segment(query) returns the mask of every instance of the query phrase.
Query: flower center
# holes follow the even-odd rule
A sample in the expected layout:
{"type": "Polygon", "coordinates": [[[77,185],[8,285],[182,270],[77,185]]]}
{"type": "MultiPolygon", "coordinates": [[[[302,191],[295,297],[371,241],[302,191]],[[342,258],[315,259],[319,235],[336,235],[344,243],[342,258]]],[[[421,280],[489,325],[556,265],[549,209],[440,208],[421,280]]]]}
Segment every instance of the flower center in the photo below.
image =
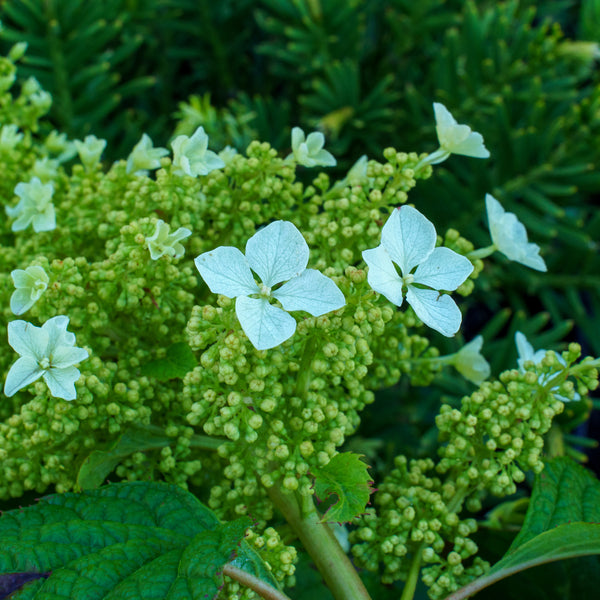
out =
{"type": "Polygon", "coordinates": [[[414,281],[414,275],[409,273],[408,275],[402,277],[403,286],[407,286],[413,283],[414,281]]]}
{"type": "Polygon", "coordinates": [[[267,286],[263,283],[261,282],[259,285],[259,295],[263,298],[267,299],[270,298],[271,294],[271,288],[267,286]]]}
{"type": "Polygon", "coordinates": [[[43,369],[48,369],[50,366],[50,359],[47,357],[45,357],[38,361],[38,365],[43,369]]]}

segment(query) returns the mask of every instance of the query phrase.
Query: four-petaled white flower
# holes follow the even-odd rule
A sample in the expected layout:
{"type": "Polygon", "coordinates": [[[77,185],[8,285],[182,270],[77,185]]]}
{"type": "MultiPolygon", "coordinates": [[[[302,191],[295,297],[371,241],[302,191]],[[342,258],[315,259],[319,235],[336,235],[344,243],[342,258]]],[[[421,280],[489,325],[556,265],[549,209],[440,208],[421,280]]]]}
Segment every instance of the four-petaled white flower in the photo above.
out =
{"type": "Polygon", "coordinates": [[[56,225],[55,210],[52,199],[54,189],[52,183],[43,184],[38,177],[33,177],[29,183],[22,182],[16,185],[15,190],[15,194],[20,197],[19,203],[15,207],[6,206],[5,210],[8,216],[16,219],[12,224],[11,229],[14,231],[20,231],[26,229],[31,223],[35,232],[49,231],[55,229],[56,225]]]}
{"type": "Polygon", "coordinates": [[[208,137],[201,125],[191,137],[184,135],[177,136],[171,143],[173,151],[173,161],[172,163],[175,168],[174,172],[177,176],[186,174],[193,177],[200,175],[206,175],[212,171],[224,167],[225,163],[215,152],[208,150],[208,137]]]}
{"type": "Polygon", "coordinates": [[[306,138],[302,129],[298,127],[293,127],[291,136],[292,152],[286,159],[287,163],[295,160],[298,164],[308,167],[321,166],[336,166],[336,160],[331,153],[323,149],[325,141],[324,135],[320,132],[312,132],[306,138]]]}
{"type": "Polygon", "coordinates": [[[315,270],[306,268],[309,256],[309,248],[299,230],[291,222],[275,221],[255,234],[247,241],[245,257],[238,248],[222,246],[202,254],[195,259],[196,266],[212,292],[236,299],[235,309],[242,328],[253,345],[259,350],[266,350],[279,345],[292,336],[296,328],[296,320],[285,311],[301,310],[319,316],[345,306],[345,297],[332,280],[315,270]],[[285,310],[269,303],[270,297],[278,300],[285,310]],[[261,278],[262,284],[255,283],[252,270],[261,278]],[[288,282],[274,290],[274,286],[284,281],[288,282]]]}
{"type": "Polygon", "coordinates": [[[81,161],[87,170],[93,169],[98,163],[107,143],[105,139],[100,139],[93,135],[89,135],[85,137],[84,141],[74,140],[74,144],[81,161]]]}
{"type": "MultiPolygon", "coordinates": [[[[515,335],[515,339],[518,355],[517,363],[520,371],[525,373],[525,366],[526,362],[531,362],[538,366],[545,357],[547,351],[543,349],[535,351],[533,347],[522,332],[517,331],[515,335]]],[[[558,385],[550,389],[554,397],[564,402],[570,402],[571,399],[555,392],[559,387],[558,385]]],[[[537,381],[541,385],[545,385],[551,374],[542,374],[537,381]]],[[[556,354],[557,361],[564,366],[566,366],[565,360],[558,354],[556,354]]],[[[573,400],[576,401],[581,399],[580,393],[574,392],[573,400]]]]}
{"type": "Polygon", "coordinates": [[[21,356],[10,368],[5,382],[4,393],[10,397],[18,391],[42,377],[48,386],[52,396],[68,400],[76,399],[75,382],[80,378],[80,372],[74,365],[89,357],[87,350],[75,346],[75,335],[67,330],[69,319],[63,315],[50,318],[40,328],[21,320],[12,321],[8,325],[8,339],[10,346],[21,356]]]}
{"type": "Polygon", "coordinates": [[[418,166],[426,164],[437,164],[445,160],[452,154],[457,154],[479,158],[487,158],[491,155],[485,147],[483,137],[479,133],[472,131],[469,126],[462,124],[458,124],[452,115],[442,103],[433,103],[436,125],[436,130],[440,148],[421,161],[418,166]]]}
{"type": "Polygon", "coordinates": [[[134,147],[127,160],[126,172],[139,176],[147,175],[149,170],[159,169],[161,165],[160,158],[165,156],[169,153],[166,148],[158,147],[153,147],[153,143],[150,137],[145,132],[139,141],[134,147]]]}
{"type": "Polygon", "coordinates": [[[533,243],[529,243],[525,226],[519,221],[515,214],[505,211],[499,202],[492,195],[486,194],[486,207],[490,232],[494,246],[508,258],[538,271],[548,271],[543,258],[539,255],[540,247],[533,243]]]}
{"type": "Polygon", "coordinates": [[[16,288],[10,299],[10,307],[12,312],[16,315],[20,315],[26,312],[41,296],[48,287],[49,277],[41,266],[30,266],[23,270],[19,269],[11,271],[11,276],[16,288]]]}
{"type": "Polygon", "coordinates": [[[191,235],[191,231],[184,227],[180,227],[173,233],[169,233],[171,227],[162,220],[158,220],[156,224],[156,228],[153,235],[145,238],[146,243],[151,255],[151,260],[156,260],[164,255],[168,255],[174,258],[179,258],[183,256],[185,251],[184,246],[179,242],[191,235]]]}
{"type": "Polygon", "coordinates": [[[417,210],[410,206],[404,206],[394,210],[382,229],[381,245],[376,248],[363,251],[362,255],[369,268],[368,281],[372,288],[383,295],[394,304],[401,306],[405,289],[406,299],[422,322],[446,336],[453,336],[459,329],[462,318],[459,308],[449,295],[441,294],[438,290],[452,291],[457,289],[473,271],[473,266],[468,259],[445,247],[436,247],[436,233],[433,224],[417,210]],[[400,268],[401,276],[397,273],[394,263],[400,268]]]}
{"type": "Polygon", "coordinates": [[[489,363],[481,353],[481,349],[483,344],[483,337],[479,334],[470,342],[461,348],[453,357],[453,366],[468,380],[476,385],[480,385],[489,377],[491,370],[489,363]]]}

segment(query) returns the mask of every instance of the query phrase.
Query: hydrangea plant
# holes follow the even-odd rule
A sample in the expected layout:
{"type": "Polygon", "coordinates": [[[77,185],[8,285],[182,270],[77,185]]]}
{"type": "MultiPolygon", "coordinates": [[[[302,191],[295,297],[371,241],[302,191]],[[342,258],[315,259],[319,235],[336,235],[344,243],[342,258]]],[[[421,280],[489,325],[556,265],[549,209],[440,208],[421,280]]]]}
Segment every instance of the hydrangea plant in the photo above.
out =
{"type": "Polygon", "coordinates": [[[33,507],[0,516],[0,590],[44,598],[77,594],[87,597],[209,597],[248,600],[258,597],[283,600],[304,582],[303,559],[308,552],[335,600],[366,600],[371,597],[362,579],[367,570],[374,600],[387,585],[403,600],[413,599],[419,577],[434,600],[454,593],[455,600],[520,566],[556,558],[556,529],[574,543],[560,557],[597,552],[598,513],[582,494],[595,486],[570,462],[550,463],[543,450],[549,435],[568,446],[559,416],[585,420],[600,363],[572,343],[563,353],[540,356],[519,336],[519,368],[496,373],[486,360],[488,331],[463,344],[462,297],[470,295],[487,258],[498,249],[508,258],[542,272],[543,261],[516,216],[487,199],[492,246],[478,249],[458,233],[424,217],[411,190],[434,173],[432,167],[452,153],[481,158],[488,156],[481,136],[455,121],[443,105],[434,105],[440,149],[427,157],[386,147],[381,158],[361,158],[339,182],[316,170],[307,184],[297,178],[298,165],[314,168],[335,165],[322,133],[292,129],[292,153],[285,157],[265,142],[213,153],[204,128],[173,138],[170,153],[143,134],[126,159],[103,165],[104,140],[93,137],[76,143],[30,119],[46,106],[46,95],[29,81],[26,97],[13,97],[14,65],[8,57],[1,70],[3,200],[9,219],[1,225],[4,272],[0,295],[6,322],[5,348],[0,357],[5,399],[0,408],[0,500],[54,491],[33,507]],[[376,440],[365,440],[360,429],[363,417],[377,415],[388,400],[406,413],[403,391],[446,384],[448,379],[465,393],[461,399],[444,394],[429,422],[440,434],[434,450],[423,445],[385,461],[376,440]],[[519,484],[547,469],[553,477],[538,478],[531,497],[532,510],[505,561],[491,567],[475,541],[482,507],[514,494],[519,484]],[[582,484],[563,492],[573,505],[593,508],[541,523],[538,502],[552,503],[565,473],[582,484]],[[13,318],[27,311],[28,321],[13,318]]]}

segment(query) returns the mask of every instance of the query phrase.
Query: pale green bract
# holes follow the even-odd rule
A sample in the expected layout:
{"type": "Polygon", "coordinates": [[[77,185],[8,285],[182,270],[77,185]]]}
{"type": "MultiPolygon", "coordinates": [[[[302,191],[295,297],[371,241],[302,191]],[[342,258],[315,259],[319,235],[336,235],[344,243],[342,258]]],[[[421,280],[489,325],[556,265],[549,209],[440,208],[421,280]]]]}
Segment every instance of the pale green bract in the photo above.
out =
{"type": "Polygon", "coordinates": [[[75,346],[75,335],[67,330],[69,318],[62,315],[47,320],[40,328],[21,320],[13,321],[8,324],[8,343],[21,356],[10,368],[5,382],[4,393],[10,397],[18,391],[42,377],[48,386],[51,395],[66,400],[72,400],[76,398],[75,382],[79,379],[80,373],[74,365],[89,357],[87,350],[75,346]]]}
{"type": "Polygon", "coordinates": [[[492,240],[496,248],[512,261],[518,262],[533,269],[545,272],[547,268],[543,258],[539,255],[540,247],[533,243],[529,243],[526,228],[513,213],[506,212],[499,202],[491,195],[486,194],[486,205],[489,227],[492,240]]]}
{"type": "Polygon", "coordinates": [[[455,355],[452,363],[458,372],[475,385],[479,386],[489,377],[491,370],[489,363],[481,353],[481,349],[483,344],[483,337],[480,334],[464,346],[455,355]]]}
{"type": "Polygon", "coordinates": [[[337,163],[333,155],[329,152],[323,149],[325,141],[324,135],[320,132],[312,132],[306,138],[303,130],[298,127],[293,127],[291,136],[292,154],[285,158],[287,162],[295,161],[299,164],[307,167],[322,166],[335,166],[337,163]]]}
{"type": "Polygon", "coordinates": [[[13,149],[24,137],[24,133],[19,133],[17,125],[13,124],[5,125],[0,129],[0,148],[7,150],[13,149]]]}
{"type": "Polygon", "coordinates": [[[150,137],[144,133],[139,141],[134,147],[127,160],[126,170],[127,174],[132,173],[137,176],[142,176],[147,175],[149,171],[160,168],[161,164],[160,159],[169,153],[166,148],[158,147],[153,147],[153,143],[150,137]]]}
{"type": "Polygon", "coordinates": [[[191,235],[192,231],[184,227],[180,227],[173,233],[169,233],[171,227],[162,220],[157,220],[155,231],[153,235],[145,238],[145,241],[150,252],[152,260],[156,260],[164,255],[168,255],[174,258],[179,258],[183,256],[185,251],[184,247],[180,242],[191,235]]]}
{"type": "Polygon", "coordinates": [[[212,292],[236,299],[235,310],[242,328],[253,345],[259,350],[266,350],[279,345],[292,336],[296,329],[296,320],[285,311],[303,310],[317,317],[346,305],[344,296],[332,280],[315,270],[306,268],[309,256],[309,249],[301,233],[291,222],[275,221],[252,236],[247,242],[245,256],[238,248],[222,246],[202,254],[195,259],[196,267],[212,292]],[[270,297],[279,300],[283,309],[269,303],[270,297]],[[252,270],[263,280],[260,285],[255,282],[252,270]],[[273,291],[274,286],[285,281],[284,285],[273,291]]]}
{"type": "Polygon", "coordinates": [[[184,135],[177,136],[171,143],[173,151],[173,159],[174,173],[177,175],[188,175],[195,178],[199,175],[206,175],[212,171],[224,167],[225,163],[215,152],[208,150],[208,138],[202,126],[199,126],[191,137],[184,135]]]}
{"type": "Polygon", "coordinates": [[[105,139],[100,139],[93,135],[87,135],[83,141],[78,140],[74,140],[74,144],[81,161],[87,170],[93,169],[99,162],[107,143],[105,139]]]}
{"type": "Polygon", "coordinates": [[[410,206],[403,206],[394,210],[383,227],[381,245],[376,248],[363,251],[362,255],[369,268],[368,281],[372,288],[383,295],[392,303],[401,306],[405,288],[407,300],[421,321],[430,327],[448,337],[453,336],[459,329],[462,319],[458,305],[446,294],[440,294],[439,290],[453,291],[457,289],[473,271],[473,266],[468,259],[447,248],[441,247],[436,248],[436,233],[433,224],[417,210],[410,206]],[[401,269],[402,277],[397,273],[394,263],[401,269]]]}
{"type": "Polygon", "coordinates": [[[13,293],[10,300],[10,307],[12,312],[16,315],[21,315],[31,308],[34,304],[42,295],[48,286],[49,278],[44,269],[40,266],[28,266],[25,270],[12,270],[11,275],[16,289],[13,293]]]}
{"type": "Polygon", "coordinates": [[[20,199],[19,203],[14,207],[6,206],[5,210],[8,216],[15,219],[11,226],[12,231],[21,231],[27,228],[31,224],[35,232],[49,231],[55,229],[56,225],[55,209],[52,200],[54,189],[52,183],[43,184],[38,177],[33,177],[29,183],[22,182],[17,184],[15,188],[15,193],[20,199]]]}
{"type": "MultiPolygon", "coordinates": [[[[547,351],[543,349],[535,351],[533,347],[522,332],[518,331],[515,334],[515,343],[517,348],[518,356],[517,364],[520,371],[525,373],[525,363],[530,362],[539,365],[545,357],[547,351]]],[[[563,402],[570,402],[571,399],[555,392],[559,386],[551,388],[552,395],[563,402]]],[[[549,376],[543,374],[538,378],[539,385],[545,385],[549,376]]],[[[556,354],[556,357],[560,364],[566,365],[565,361],[560,355],[556,354]]],[[[573,398],[574,402],[582,399],[579,393],[575,392],[573,398]]]]}

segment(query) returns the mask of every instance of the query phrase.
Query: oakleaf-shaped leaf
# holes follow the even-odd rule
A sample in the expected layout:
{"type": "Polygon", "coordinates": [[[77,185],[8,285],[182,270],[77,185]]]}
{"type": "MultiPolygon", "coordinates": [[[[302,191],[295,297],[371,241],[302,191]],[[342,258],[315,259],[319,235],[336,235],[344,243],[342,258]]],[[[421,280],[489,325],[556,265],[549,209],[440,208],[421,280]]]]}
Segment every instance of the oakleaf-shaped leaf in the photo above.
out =
{"type": "Polygon", "coordinates": [[[485,576],[474,581],[449,596],[446,600],[458,600],[466,598],[497,581],[528,568],[558,560],[600,553],[600,483],[591,472],[565,457],[560,457],[547,462],[544,470],[537,478],[523,526],[507,553],[485,576]]]}
{"type": "MultiPolygon", "coordinates": [[[[221,572],[224,565],[236,557],[242,557],[240,568],[249,561],[253,566],[261,559],[242,541],[250,522],[247,517],[230,523],[220,523],[214,514],[192,495],[176,486],[158,483],[135,482],[111,485],[77,494],[69,493],[47,496],[34,506],[4,513],[0,519],[0,580],[12,584],[25,574],[39,577],[30,581],[22,580],[22,587],[12,593],[11,600],[39,599],[68,600],[79,598],[90,600],[170,600],[215,598],[223,582],[221,572]]],[[[255,566],[250,572],[255,575],[259,567],[255,566]]],[[[268,584],[277,586],[271,577],[268,584]]]]}
{"type": "Polygon", "coordinates": [[[142,365],[141,370],[142,374],[146,376],[152,377],[160,381],[166,381],[177,378],[182,379],[186,374],[197,366],[197,362],[192,351],[184,341],[170,345],[167,349],[165,358],[154,360],[142,365]]]}
{"type": "Polygon", "coordinates": [[[324,468],[315,471],[314,487],[317,498],[322,501],[333,495],[337,495],[337,501],[330,507],[322,518],[322,522],[336,522],[340,523],[349,522],[364,512],[372,491],[370,478],[367,465],[360,460],[360,455],[349,452],[337,454],[324,468]]]}

